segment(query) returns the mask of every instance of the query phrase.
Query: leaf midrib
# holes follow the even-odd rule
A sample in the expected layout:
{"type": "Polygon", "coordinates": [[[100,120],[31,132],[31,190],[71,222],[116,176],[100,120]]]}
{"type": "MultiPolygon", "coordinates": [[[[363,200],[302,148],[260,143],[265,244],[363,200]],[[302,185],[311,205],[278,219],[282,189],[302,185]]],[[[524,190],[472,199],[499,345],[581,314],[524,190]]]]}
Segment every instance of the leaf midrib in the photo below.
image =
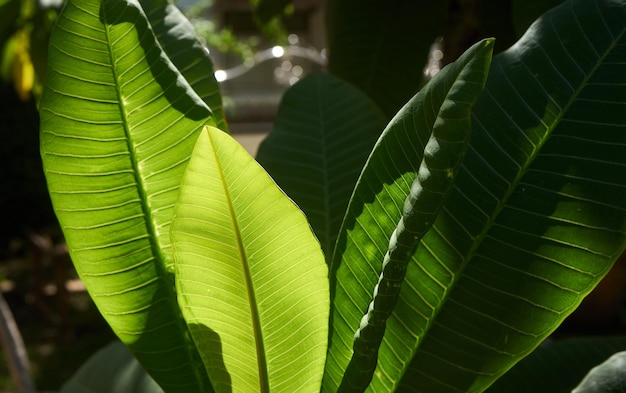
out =
{"type": "Polygon", "coordinates": [[[236,239],[241,262],[242,262],[242,270],[246,283],[248,301],[250,308],[252,329],[254,333],[259,382],[259,393],[267,393],[270,391],[269,384],[269,375],[262,329],[260,321],[260,315],[252,278],[249,263],[241,235],[237,218],[230,192],[215,144],[210,132],[206,129],[202,132],[207,132],[208,137],[217,168],[225,195],[236,239]]]}
{"type": "MultiPolygon", "coordinates": [[[[520,168],[516,176],[510,183],[504,195],[500,200],[486,224],[467,254],[466,262],[462,266],[461,273],[465,270],[469,260],[473,259],[473,256],[501,212],[507,204],[511,196],[521,182],[522,178],[527,174],[529,169],[539,155],[544,145],[550,138],[554,130],[560,123],[562,119],[572,105],[577,99],[583,89],[587,86],[588,82],[602,64],[607,56],[615,47],[615,43],[619,41],[626,31],[624,28],[621,34],[615,37],[613,42],[602,55],[598,57],[598,61],[581,82],[577,89],[573,92],[567,104],[562,107],[552,124],[548,128],[546,134],[535,147],[532,154],[520,168]]],[[[484,89],[483,94],[487,94],[492,95],[487,84],[484,89]]],[[[454,286],[458,279],[462,274],[458,274],[454,279],[451,286],[454,286]]],[[[469,148],[475,152],[477,156],[482,157],[470,144],[469,148]]],[[[498,103],[494,96],[493,101],[498,103]]],[[[444,207],[447,213],[451,213],[444,207]]],[[[545,95],[549,96],[547,90],[545,95]]],[[[502,64],[497,64],[500,68],[502,64]]],[[[497,148],[501,148],[499,144],[497,148]]]]}
{"type": "MultiPolygon", "coordinates": [[[[443,306],[449,300],[454,288],[462,277],[464,277],[464,272],[469,263],[473,259],[476,252],[501,212],[507,204],[509,199],[536,158],[544,145],[550,138],[554,130],[558,125],[563,117],[568,111],[588,82],[602,64],[604,60],[620,40],[626,32],[626,27],[622,33],[614,37],[613,42],[599,58],[594,66],[583,79],[578,87],[572,94],[567,104],[562,107],[545,137],[541,139],[540,143],[535,146],[533,153],[525,163],[520,168],[516,176],[509,184],[509,186],[490,216],[482,230],[478,235],[466,254],[463,262],[459,269],[459,274],[455,274],[443,297],[437,310],[424,330],[423,336],[426,337],[443,306]]],[[[491,94],[487,84],[486,84],[482,94],[491,94]]],[[[392,385],[397,388],[402,379],[402,376],[392,385]]],[[[477,153],[470,143],[469,149],[475,152],[478,158],[483,156],[477,153]]],[[[418,345],[413,352],[413,356],[420,350],[418,345]]],[[[444,209],[447,214],[451,215],[451,213],[444,205],[444,209]]],[[[505,56],[506,52],[499,56],[505,56]]],[[[502,66],[498,62],[497,66],[502,66]]],[[[407,372],[408,368],[403,371],[407,372]]]]}
{"type": "MultiPolygon", "coordinates": [[[[134,148],[135,144],[129,126],[129,115],[122,90],[120,80],[120,74],[117,69],[118,65],[114,53],[113,41],[111,35],[111,25],[116,23],[107,21],[107,13],[103,10],[101,14],[104,32],[109,50],[111,69],[116,91],[128,151],[130,163],[132,168],[142,213],[145,218],[145,225],[154,259],[153,263],[157,272],[159,285],[166,293],[165,299],[173,313],[177,315],[176,322],[177,328],[183,341],[185,342],[184,351],[187,356],[187,362],[191,365],[197,364],[200,360],[191,338],[187,326],[184,322],[182,311],[178,305],[174,285],[168,285],[168,274],[165,264],[165,258],[159,243],[156,231],[154,218],[146,201],[148,196],[138,163],[134,148]]],[[[196,380],[196,385],[204,390],[204,383],[198,367],[192,367],[196,380]]],[[[101,2],[101,8],[106,7],[106,2],[101,2]]],[[[149,24],[148,20],[144,18],[144,23],[149,24]]],[[[144,13],[139,8],[137,12],[144,13]]],[[[138,35],[137,39],[142,40],[138,35]]]]}
{"type": "MultiPolygon", "coordinates": [[[[321,99],[317,99],[318,106],[320,133],[320,140],[322,155],[321,154],[322,164],[323,189],[324,191],[323,199],[324,213],[324,241],[323,248],[326,258],[330,260],[334,246],[334,245],[331,241],[331,218],[330,199],[331,193],[329,175],[329,171],[327,139],[325,121],[325,112],[323,103],[321,99]]],[[[321,88],[321,82],[319,79],[317,82],[318,97],[322,97],[321,88]]]]}

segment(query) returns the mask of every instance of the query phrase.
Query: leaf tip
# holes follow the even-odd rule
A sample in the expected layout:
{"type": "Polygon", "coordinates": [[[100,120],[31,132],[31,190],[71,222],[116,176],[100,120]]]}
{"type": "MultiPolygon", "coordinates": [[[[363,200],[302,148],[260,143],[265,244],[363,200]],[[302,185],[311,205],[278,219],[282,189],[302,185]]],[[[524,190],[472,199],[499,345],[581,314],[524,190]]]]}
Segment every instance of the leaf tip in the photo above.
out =
{"type": "Polygon", "coordinates": [[[488,37],[490,38],[486,38],[482,41],[484,41],[484,46],[488,48],[492,48],[495,44],[496,38],[494,37],[488,37]]]}

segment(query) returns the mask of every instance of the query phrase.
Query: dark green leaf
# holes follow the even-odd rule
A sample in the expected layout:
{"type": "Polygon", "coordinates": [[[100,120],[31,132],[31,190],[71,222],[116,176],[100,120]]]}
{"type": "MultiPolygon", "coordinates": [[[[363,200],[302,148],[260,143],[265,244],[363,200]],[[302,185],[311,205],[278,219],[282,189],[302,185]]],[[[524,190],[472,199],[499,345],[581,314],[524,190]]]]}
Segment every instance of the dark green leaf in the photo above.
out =
{"type": "Polygon", "coordinates": [[[412,284],[404,287],[397,310],[397,323],[415,333],[420,348],[405,376],[401,388],[411,391],[481,391],[490,385],[497,377],[539,345],[579,304],[609,270],[626,245],[626,113],[623,109],[626,101],[626,50],[626,1],[567,1],[542,17],[511,50],[495,57],[485,90],[474,110],[473,132],[469,150],[453,191],[444,210],[424,241],[432,253],[418,251],[412,284]],[[407,317],[416,306],[409,300],[420,298],[443,305],[425,326],[407,317]],[[427,276],[420,272],[429,266],[427,276]]]}
{"type": "MultiPolygon", "coordinates": [[[[401,217],[389,240],[389,246],[382,262],[382,269],[377,283],[372,294],[372,299],[354,337],[353,354],[345,372],[339,390],[361,392],[368,386],[372,378],[378,359],[378,350],[384,335],[387,320],[393,311],[398,299],[401,285],[405,277],[407,266],[425,233],[430,229],[443,205],[450,190],[468,146],[471,124],[470,116],[471,108],[478,94],[474,93],[468,100],[468,89],[451,90],[446,100],[441,106],[430,137],[424,149],[422,161],[404,204],[401,217]]],[[[489,40],[487,47],[492,50],[493,40],[489,40]]]]}
{"type": "MultiPolygon", "coordinates": [[[[600,281],[626,246],[626,113],[623,109],[626,101],[626,23],[626,1],[569,1],[542,17],[513,48],[495,57],[484,92],[474,107],[471,143],[449,199],[409,265],[396,309],[387,322],[387,332],[379,351],[379,362],[370,389],[387,393],[398,385],[401,390],[421,392],[481,392],[542,342],[600,281]],[[412,363],[403,375],[399,362],[412,358],[412,363]]],[[[353,203],[358,220],[345,228],[350,232],[344,247],[337,243],[346,260],[352,260],[349,274],[337,272],[337,291],[333,304],[350,310],[333,314],[333,324],[338,336],[332,338],[329,362],[344,362],[350,353],[350,336],[342,331],[354,331],[380,273],[379,266],[387,247],[387,237],[393,230],[412,177],[402,178],[412,167],[395,157],[394,164],[381,168],[382,180],[371,184],[371,195],[353,203]],[[348,348],[343,356],[335,354],[334,346],[348,348]],[[340,290],[350,294],[349,300],[339,298],[340,290]],[[398,184],[396,190],[387,184],[398,184]]]]}
{"type": "Polygon", "coordinates": [[[214,68],[207,48],[200,43],[191,24],[184,16],[181,11],[168,0],[142,0],[141,2],[157,39],[163,50],[198,95],[207,105],[211,110],[217,126],[224,131],[228,130],[224,116],[221,96],[218,84],[214,76],[214,68]]]}
{"type": "Polygon", "coordinates": [[[296,202],[306,215],[329,261],[331,256],[342,219],[357,178],[375,142],[385,125],[385,117],[377,106],[363,93],[333,75],[319,73],[308,76],[287,91],[279,108],[274,129],[258,148],[257,160],[271,175],[282,189],[296,202]]]}
{"type": "Polygon", "coordinates": [[[329,0],[327,6],[327,18],[329,61],[329,71],[358,87],[369,95],[383,110],[390,119],[420,88],[431,45],[443,33],[448,9],[449,0],[437,1],[395,0],[386,2],[354,0],[329,0]]]}
{"type": "MultiPolygon", "coordinates": [[[[324,387],[329,391],[335,391],[352,356],[353,337],[372,298],[372,292],[378,280],[391,235],[402,213],[404,202],[418,173],[426,145],[434,128],[441,128],[441,132],[455,133],[457,127],[465,127],[459,130],[467,132],[472,104],[480,94],[485,81],[491,57],[493,41],[483,41],[473,47],[456,62],[445,68],[433,78],[429,84],[408,103],[389,125],[377,143],[358,182],[344,221],[331,267],[331,289],[334,293],[332,316],[332,333],[324,387]]],[[[395,370],[396,375],[386,374],[391,378],[399,379],[403,365],[410,356],[410,351],[407,357],[398,357],[385,363],[385,367],[395,370]]],[[[397,326],[387,326],[385,336],[399,339],[397,326]]],[[[394,356],[395,349],[381,347],[379,356],[387,358],[394,356]]],[[[395,343],[408,349],[405,344],[395,343]]]]}
{"type": "Polygon", "coordinates": [[[120,342],[114,342],[100,350],[92,356],[88,360],[76,373],[70,380],[65,383],[59,393],[164,393],[159,386],[145,371],[124,345],[120,342]]]}

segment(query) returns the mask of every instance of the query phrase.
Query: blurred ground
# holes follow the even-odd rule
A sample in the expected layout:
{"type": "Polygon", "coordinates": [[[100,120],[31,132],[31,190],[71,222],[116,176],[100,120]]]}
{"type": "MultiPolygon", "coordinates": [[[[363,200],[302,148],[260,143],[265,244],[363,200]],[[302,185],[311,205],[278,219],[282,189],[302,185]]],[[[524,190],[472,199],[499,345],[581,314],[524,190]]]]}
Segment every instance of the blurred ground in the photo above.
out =
{"type": "MultiPolygon", "coordinates": [[[[63,249],[62,245],[43,250],[16,238],[10,245],[9,258],[0,262],[0,288],[14,315],[26,346],[36,387],[41,391],[53,391],[58,389],[91,354],[114,339],[114,336],[98,312],[84,289],[63,249]]],[[[15,392],[14,386],[8,375],[8,371],[4,354],[0,359],[0,392],[15,392]]],[[[46,239],[50,233],[36,235],[46,239]]]]}

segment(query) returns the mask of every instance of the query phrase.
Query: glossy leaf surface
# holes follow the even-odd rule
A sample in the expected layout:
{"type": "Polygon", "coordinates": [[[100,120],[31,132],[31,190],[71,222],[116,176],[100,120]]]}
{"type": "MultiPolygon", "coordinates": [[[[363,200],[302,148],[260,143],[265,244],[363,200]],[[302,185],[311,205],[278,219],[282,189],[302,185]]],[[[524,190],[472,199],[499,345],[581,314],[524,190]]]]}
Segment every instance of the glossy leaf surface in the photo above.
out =
{"type": "Polygon", "coordinates": [[[41,150],[49,191],[75,266],[98,308],[118,336],[165,389],[172,392],[211,391],[207,377],[195,368],[200,359],[189,338],[189,333],[177,305],[172,275],[173,267],[169,236],[169,226],[182,175],[198,134],[204,125],[214,123],[209,109],[160,47],[140,5],[134,1],[110,1],[72,0],[66,4],[51,38],[47,79],[41,103],[41,150]]]}
{"type": "MultiPolygon", "coordinates": [[[[418,253],[416,260],[423,266],[443,266],[446,272],[420,284],[420,289],[406,289],[405,298],[419,294],[433,293],[437,302],[435,322],[416,339],[422,342],[401,386],[410,391],[482,391],[511,366],[541,343],[579,304],[609,270],[626,246],[626,114],[622,109],[625,103],[626,1],[567,1],[546,14],[509,50],[495,57],[485,90],[474,108],[473,132],[469,150],[452,195],[425,243],[432,249],[439,245],[437,253],[418,253]]],[[[407,317],[397,322],[407,326],[407,317]]]]}
{"type": "Polygon", "coordinates": [[[350,197],[359,174],[375,142],[385,126],[385,115],[366,95],[349,84],[330,74],[317,73],[308,76],[288,90],[284,96],[278,111],[274,129],[262,143],[257,154],[257,160],[270,174],[277,183],[298,205],[306,215],[323,248],[328,260],[330,260],[340,226],[350,197]]]}
{"type": "Polygon", "coordinates": [[[176,284],[180,305],[216,391],[298,392],[319,391],[327,346],[329,303],[327,269],[321,249],[303,214],[244,149],[228,135],[212,127],[207,127],[199,138],[184,178],[172,226],[172,237],[176,262],[176,284]]]}
{"type": "MultiPolygon", "coordinates": [[[[372,291],[378,280],[389,244],[389,238],[396,227],[411,187],[419,171],[425,148],[435,127],[440,133],[453,135],[468,132],[472,104],[480,94],[486,78],[491,56],[493,40],[477,43],[457,61],[444,69],[398,113],[389,125],[377,143],[359,180],[344,222],[331,267],[331,288],[333,295],[332,333],[324,387],[329,391],[335,390],[352,355],[352,345],[353,337],[372,298],[372,291]]],[[[379,360],[393,356],[393,350],[386,347],[386,339],[379,351],[379,360]]],[[[398,327],[387,324],[384,337],[397,337],[398,327]]],[[[398,359],[394,362],[385,363],[385,367],[402,368],[399,364],[411,358],[408,351],[404,359],[398,359]]],[[[432,204],[427,200],[423,210],[432,212],[432,204]]]]}
{"type": "MultiPolygon", "coordinates": [[[[382,261],[382,269],[372,295],[372,299],[354,337],[353,354],[342,380],[339,390],[361,392],[369,385],[377,365],[378,351],[386,329],[387,321],[397,303],[408,265],[421,240],[434,223],[453,185],[461,163],[467,151],[471,127],[470,114],[471,108],[480,90],[481,89],[453,88],[448,91],[447,99],[440,107],[429,139],[424,148],[421,164],[411,185],[403,206],[400,218],[389,240],[388,249],[382,261]]],[[[475,83],[482,87],[488,73],[484,70],[482,79],[476,78],[467,84],[475,83]]],[[[492,50],[494,40],[490,40],[486,46],[492,50]]],[[[377,150],[373,155],[370,164],[376,159],[377,150]]],[[[369,175],[366,171],[364,178],[369,175]]]]}
{"type": "MultiPolygon", "coordinates": [[[[447,203],[408,268],[398,304],[387,325],[398,330],[395,335],[386,335],[371,390],[388,391],[399,383],[400,390],[422,392],[483,391],[504,372],[540,344],[598,283],[624,249],[626,226],[626,142],[624,102],[624,59],[626,4],[622,1],[569,1],[541,18],[514,47],[494,58],[487,84],[473,111],[473,130],[468,153],[447,203]],[[403,374],[402,360],[413,357],[410,367],[403,374]]],[[[363,218],[371,217],[363,227],[380,227],[383,234],[394,230],[382,212],[396,210],[404,197],[400,191],[389,198],[365,199],[363,218]]],[[[368,287],[377,275],[376,264],[366,263],[357,270],[359,278],[349,290],[355,294],[359,287],[368,287]]],[[[381,260],[386,244],[375,240],[360,252],[366,260],[381,260]]],[[[351,235],[347,243],[367,243],[365,235],[351,235]]]]}

